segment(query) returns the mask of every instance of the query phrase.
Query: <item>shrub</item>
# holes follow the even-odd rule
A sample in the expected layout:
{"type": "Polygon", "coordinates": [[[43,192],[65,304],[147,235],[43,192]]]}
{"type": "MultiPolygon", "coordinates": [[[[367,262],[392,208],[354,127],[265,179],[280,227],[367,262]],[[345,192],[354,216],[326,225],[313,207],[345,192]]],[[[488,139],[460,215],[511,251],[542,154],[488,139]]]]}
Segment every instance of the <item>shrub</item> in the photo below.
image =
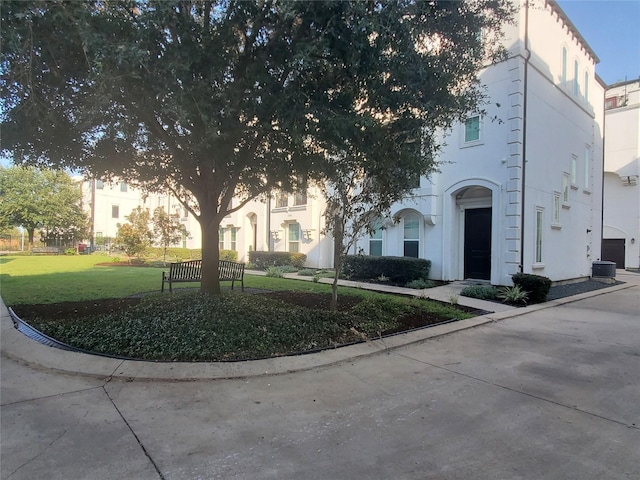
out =
{"type": "Polygon", "coordinates": [[[249,261],[255,264],[258,269],[266,270],[268,267],[277,266],[292,266],[298,269],[303,268],[307,256],[301,253],[283,252],[274,252],[253,251],[249,252],[249,261]]]}
{"type": "Polygon", "coordinates": [[[392,283],[403,285],[415,280],[428,278],[431,264],[429,260],[405,257],[377,256],[349,255],[344,259],[343,272],[347,278],[368,280],[372,279],[376,279],[382,276],[387,277],[392,283]]]}
{"type": "Polygon", "coordinates": [[[495,300],[499,293],[498,289],[496,287],[489,285],[469,285],[464,288],[460,293],[460,295],[473,298],[484,300],[495,300]]]}
{"type": "Polygon", "coordinates": [[[316,270],[312,269],[303,269],[299,271],[298,270],[298,275],[303,276],[312,276],[316,275],[316,270]]]}
{"type": "Polygon", "coordinates": [[[512,275],[512,278],[514,285],[518,286],[528,294],[528,301],[532,304],[546,302],[551,285],[551,280],[547,277],[532,274],[520,273],[512,275]]]}
{"type": "Polygon", "coordinates": [[[515,285],[512,287],[505,287],[499,292],[497,297],[506,303],[517,305],[523,305],[527,303],[528,293],[519,286],[515,285]]]}
{"type": "Polygon", "coordinates": [[[269,277],[279,278],[283,278],[285,273],[282,267],[275,267],[271,266],[273,267],[268,267],[266,271],[266,276],[269,277]]]}
{"type": "Polygon", "coordinates": [[[77,253],[76,249],[74,248],[66,248],[64,251],[65,255],[76,255],[77,253]]]}
{"type": "Polygon", "coordinates": [[[424,279],[419,279],[413,280],[405,285],[407,286],[405,287],[415,289],[421,289],[432,288],[436,285],[435,284],[432,280],[424,279]]]}

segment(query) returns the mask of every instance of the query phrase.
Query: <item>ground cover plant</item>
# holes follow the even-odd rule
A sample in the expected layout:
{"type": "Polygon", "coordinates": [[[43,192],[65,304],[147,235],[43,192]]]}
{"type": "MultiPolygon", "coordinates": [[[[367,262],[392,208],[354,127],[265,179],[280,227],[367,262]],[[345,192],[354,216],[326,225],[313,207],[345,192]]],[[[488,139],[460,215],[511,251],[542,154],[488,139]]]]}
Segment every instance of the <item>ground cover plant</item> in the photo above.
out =
{"type": "Polygon", "coordinates": [[[338,312],[330,312],[331,285],[281,278],[247,275],[244,282],[248,293],[227,290],[221,296],[203,295],[195,288],[184,288],[173,294],[157,294],[160,284],[160,269],[145,267],[102,267],[94,265],[92,257],[70,257],[2,257],[2,296],[21,318],[45,334],[70,345],[92,351],[142,359],[172,361],[205,361],[261,358],[336,346],[453,319],[468,318],[474,314],[449,305],[417,298],[409,298],[350,288],[342,288],[338,312]],[[129,296],[140,292],[148,292],[143,295],[129,296]]]}

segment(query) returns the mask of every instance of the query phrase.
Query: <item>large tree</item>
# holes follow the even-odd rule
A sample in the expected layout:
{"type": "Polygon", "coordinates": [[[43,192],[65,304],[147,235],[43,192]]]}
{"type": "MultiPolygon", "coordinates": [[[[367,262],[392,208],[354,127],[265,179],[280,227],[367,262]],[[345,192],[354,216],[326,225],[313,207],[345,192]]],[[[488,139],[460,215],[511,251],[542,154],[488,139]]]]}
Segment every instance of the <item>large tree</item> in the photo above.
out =
{"type": "Polygon", "coordinates": [[[200,222],[203,241],[203,291],[218,292],[218,229],[221,219],[253,198],[276,187],[286,190],[295,188],[298,179],[319,178],[336,173],[333,164],[345,152],[357,152],[358,162],[393,165],[398,158],[410,158],[411,175],[425,173],[432,167],[429,154],[435,147],[434,133],[477,107],[482,95],[475,76],[493,48],[512,9],[507,0],[431,1],[344,1],[122,0],[73,2],[3,1],[2,106],[3,151],[19,163],[71,166],[93,176],[116,175],[151,190],[169,189],[200,222]],[[232,197],[240,199],[228,208],[232,197]]]}
{"type": "Polygon", "coordinates": [[[74,242],[86,238],[88,231],[88,219],[81,206],[82,196],[79,184],[64,172],[30,167],[26,168],[15,166],[7,168],[0,167],[0,217],[4,223],[13,226],[21,226],[27,231],[29,244],[33,246],[35,229],[42,229],[42,239],[51,244],[61,244],[70,245],[74,242]]]}

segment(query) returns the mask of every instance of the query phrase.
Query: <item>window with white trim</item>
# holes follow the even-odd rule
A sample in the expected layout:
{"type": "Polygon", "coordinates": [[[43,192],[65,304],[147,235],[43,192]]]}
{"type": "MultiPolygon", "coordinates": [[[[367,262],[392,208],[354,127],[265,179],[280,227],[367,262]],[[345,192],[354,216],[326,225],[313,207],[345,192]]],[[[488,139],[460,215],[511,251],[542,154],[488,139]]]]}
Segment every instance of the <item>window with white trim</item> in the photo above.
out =
{"type": "Polygon", "coordinates": [[[294,206],[298,206],[307,205],[307,193],[306,189],[302,191],[300,191],[295,193],[294,198],[294,206]]]}
{"type": "Polygon", "coordinates": [[[104,184],[103,180],[99,179],[97,179],[96,182],[96,189],[100,189],[100,190],[104,189],[104,184]]]}
{"type": "Polygon", "coordinates": [[[584,98],[587,103],[589,102],[589,72],[585,70],[584,75],[584,98]]]}
{"type": "Polygon", "coordinates": [[[560,225],[560,221],[561,199],[561,194],[558,192],[554,192],[553,205],[553,222],[556,226],[560,225]]]}
{"type": "Polygon", "coordinates": [[[288,251],[291,252],[296,253],[300,251],[300,225],[297,223],[288,223],[288,251]]]}
{"type": "Polygon", "coordinates": [[[574,96],[578,96],[580,92],[579,89],[579,65],[577,60],[575,60],[574,63],[574,69],[573,88],[573,92],[574,96]]]}
{"type": "Polygon", "coordinates": [[[563,186],[562,197],[563,205],[567,205],[569,202],[569,174],[565,173],[563,175],[563,186]]]}
{"type": "Polygon", "coordinates": [[[383,238],[383,231],[381,222],[376,222],[373,226],[374,229],[371,233],[369,240],[369,255],[374,256],[382,256],[383,238]]]}
{"type": "Polygon", "coordinates": [[[536,210],[535,248],[535,263],[542,264],[543,254],[543,209],[539,207],[536,210]]]}
{"type": "Polygon", "coordinates": [[[112,205],[112,218],[119,218],[119,206],[117,205],[112,205]]]}
{"type": "Polygon", "coordinates": [[[590,184],[591,156],[591,151],[590,147],[586,146],[584,153],[584,188],[588,190],[590,188],[590,184]]]}
{"type": "Polygon", "coordinates": [[[573,186],[577,185],[577,156],[572,154],[571,159],[571,185],[573,186]]]}
{"type": "Polygon", "coordinates": [[[224,243],[225,229],[221,227],[219,229],[219,250],[223,250],[224,248],[224,243]]]}
{"type": "Polygon", "coordinates": [[[127,186],[126,182],[122,181],[120,183],[120,191],[123,192],[127,192],[127,186]]]}
{"type": "Polygon", "coordinates": [[[561,80],[562,84],[566,84],[567,80],[567,51],[566,47],[563,47],[562,52],[562,67],[561,80]]]}
{"type": "Polygon", "coordinates": [[[276,208],[286,208],[288,205],[288,195],[284,193],[279,193],[277,194],[276,195],[276,208]]]}
{"type": "Polygon", "coordinates": [[[233,228],[230,228],[230,249],[234,251],[237,251],[237,246],[236,242],[237,238],[237,230],[239,230],[235,227],[231,227],[233,228]]]}
{"type": "Polygon", "coordinates": [[[480,115],[475,115],[466,119],[464,126],[464,144],[475,143],[480,142],[481,138],[481,119],[480,115]]]}
{"type": "Polygon", "coordinates": [[[418,258],[419,248],[419,218],[417,214],[410,213],[404,217],[403,221],[404,243],[404,250],[403,255],[406,257],[418,258]]]}

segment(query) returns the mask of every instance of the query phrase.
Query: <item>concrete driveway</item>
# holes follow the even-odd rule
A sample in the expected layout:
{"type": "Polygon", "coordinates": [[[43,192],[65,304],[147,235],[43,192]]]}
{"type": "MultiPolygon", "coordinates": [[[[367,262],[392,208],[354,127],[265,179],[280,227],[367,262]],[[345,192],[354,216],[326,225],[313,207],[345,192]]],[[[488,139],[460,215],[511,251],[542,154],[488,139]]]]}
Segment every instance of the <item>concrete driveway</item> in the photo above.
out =
{"type": "Polygon", "coordinates": [[[640,283],[637,276],[628,275],[626,287],[580,296],[584,299],[547,308],[519,309],[513,316],[371,356],[294,373],[227,380],[163,381],[128,381],[115,378],[102,379],[31,368],[3,355],[1,366],[1,479],[269,479],[640,479],[640,283]]]}

